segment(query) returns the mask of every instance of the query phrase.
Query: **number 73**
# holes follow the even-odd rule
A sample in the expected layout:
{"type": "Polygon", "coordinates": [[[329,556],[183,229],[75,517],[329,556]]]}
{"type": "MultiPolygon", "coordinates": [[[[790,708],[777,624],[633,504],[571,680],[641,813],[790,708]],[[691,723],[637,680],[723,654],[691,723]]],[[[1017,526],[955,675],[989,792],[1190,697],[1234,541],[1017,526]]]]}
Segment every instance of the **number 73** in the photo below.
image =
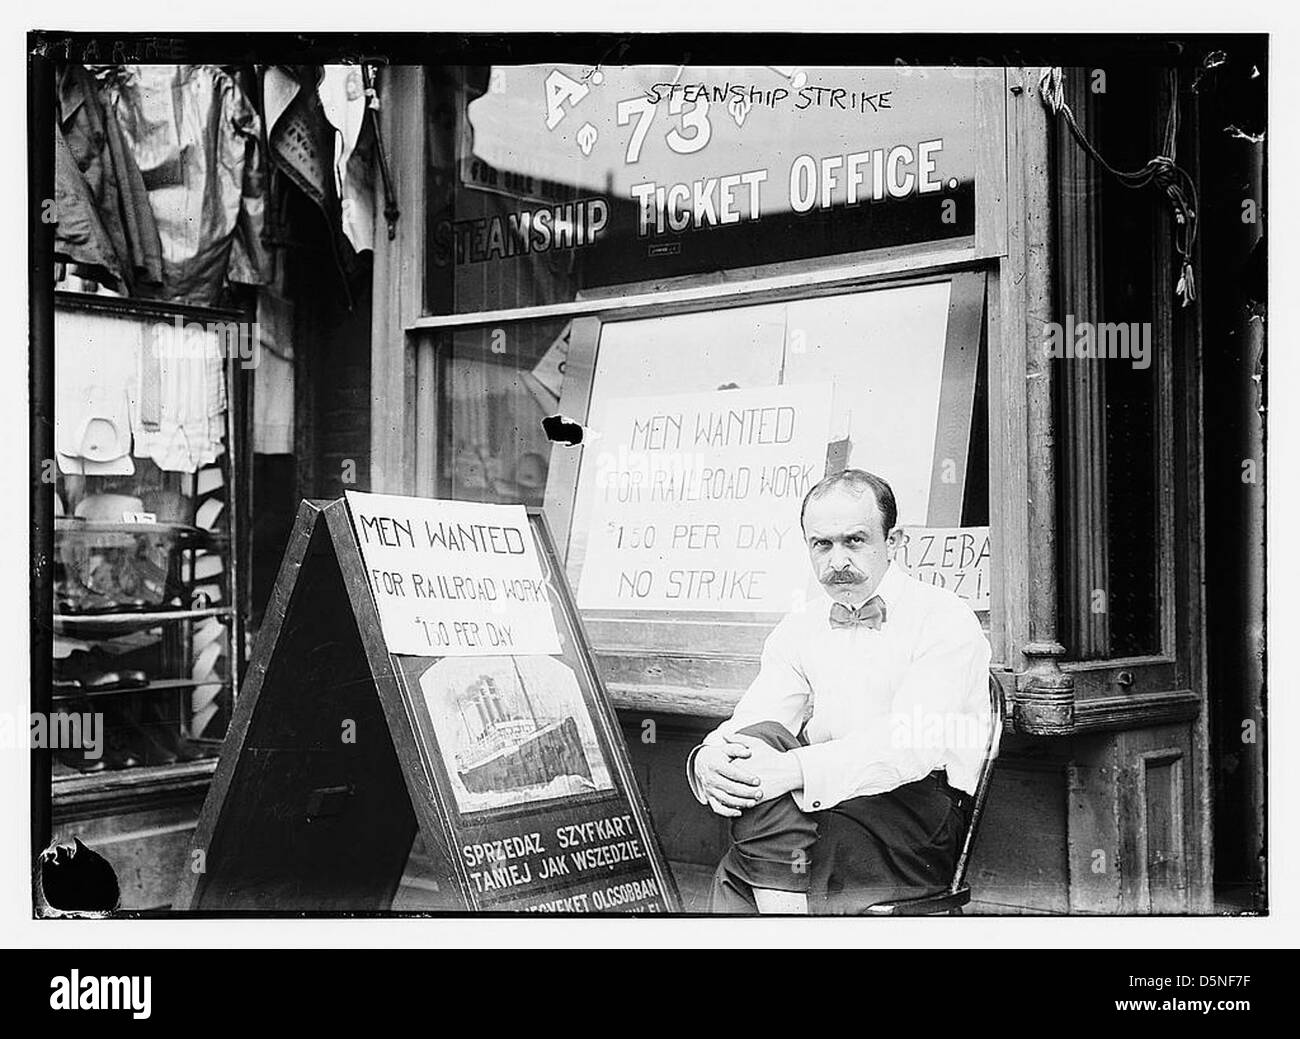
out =
{"type": "MultiPolygon", "coordinates": [[[[680,127],[674,127],[665,137],[668,147],[676,153],[684,155],[696,153],[706,147],[711,135],[711,125],[708,118],[708,100],[703,98],[692,101],[690,110],[683,110],[687,103],[681,95],[673,94],[669,100],[669,113],[680,118],[680,127]]],[[[617,106],[618,126],[625,126],[635,118],[636,122],[629,140],[625,160],[628,165],[639,162],[643,145],[658,107],[651,98],[642,95],[620,101],[617,106]]]]}

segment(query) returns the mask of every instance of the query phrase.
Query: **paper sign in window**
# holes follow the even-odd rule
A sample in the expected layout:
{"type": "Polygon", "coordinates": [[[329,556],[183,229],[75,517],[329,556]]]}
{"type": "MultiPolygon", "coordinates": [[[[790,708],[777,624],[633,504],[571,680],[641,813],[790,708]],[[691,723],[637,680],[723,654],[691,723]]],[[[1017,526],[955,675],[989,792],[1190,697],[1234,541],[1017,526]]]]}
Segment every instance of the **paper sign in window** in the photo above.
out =
{"type": "Polygon", "coordinates": [[[989,566],[990,554],[989,527],[906,527],[898,558],[909,572],[920,580],[951,591],[967,602],[974,611],[988,611],[991,603],[989,566]]]}
{"type": "Polygon", "coordinates": [[[831,390],[827,383],[614,399],[607,402],[605,427],[584,461],[595,469],[586,555],[578,591],[579,606],[590,609],[695,610],[731,612],[786,612],[807,587],[808,567],[798,521],[801,499],[825,473],[831,390]]]}

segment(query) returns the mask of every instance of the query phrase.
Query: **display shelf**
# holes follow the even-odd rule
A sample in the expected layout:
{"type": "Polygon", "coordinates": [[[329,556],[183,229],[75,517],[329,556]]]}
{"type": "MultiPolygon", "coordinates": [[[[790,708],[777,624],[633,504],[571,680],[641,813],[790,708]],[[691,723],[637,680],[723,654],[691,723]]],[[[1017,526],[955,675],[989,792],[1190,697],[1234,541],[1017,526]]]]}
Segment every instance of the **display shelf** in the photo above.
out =
{"type": "Polygon", "coordinates": [[[167,522],[109,522],[85,520],[74,517],[58,517],[55,521],[56,540],[72,535],[84,536],[108,534],[121,534],[132,538],[142,535],[158,535],[174,538],[186,548],[204,547],[186,542],[201,542],[219,544],[228,541],[228,534],[223,531],[216,531],[193,525],[167,522]]]}
{"type": "Polygon", "coordinates": [[[87,689],[69,690],[55,688],[52,695],[53,702],[57,703],[73,701],[78,699],[146,693],[171,690],[190,689],[202,686],[216,686],[229,687],[230,683],[228,679],[206,679],[198,680],[187,678],[153,680],[144,686],[128,688],[104,690],[87,689]]]}
{"type": "Polygon", "coordinates": [[[191,609],[93,614],[54,614],[54,633],[74,636],[95,637],[111,629],[115,635],[134,629],[146,628],[179,621],[212,617],[230,617],[234,611],[228,607],[211,607],[200,609],[191,609]]]}
{"type": "Polygon", "coordinates": [[[92,774],[70,773],[54,775],[51,784],[52,804],[56,814],[73,818],[86,814],[100,815],[113,811],[141,812],[164,803],[201,799],[207,789],[217,765],[217,756],[211,756],[193,761],[101,772],[92,774]]]}

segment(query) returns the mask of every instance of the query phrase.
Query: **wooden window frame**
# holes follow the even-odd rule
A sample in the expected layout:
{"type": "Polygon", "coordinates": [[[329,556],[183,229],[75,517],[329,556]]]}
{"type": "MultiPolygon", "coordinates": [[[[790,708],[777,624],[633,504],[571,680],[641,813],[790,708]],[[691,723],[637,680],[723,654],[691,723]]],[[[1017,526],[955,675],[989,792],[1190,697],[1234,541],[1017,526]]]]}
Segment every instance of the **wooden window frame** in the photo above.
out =
{"type": "MultiPolygon", "coordinates": [[[[251,612],[251,549],[252,374],[234,356],[226,356],[223,366],[228,396],[223,433],[226,444],[227,489],[232,498],[229,549],[229,603],[214,611],[229,620],[230,692],[232,705],[238,697],[246,663],[247,625],[251,612]]],[[[51,819],[61,825],[74,820],[179,803],[191,798],[206,786],[218,763],[214,756],[175,764],[146,765],[89,775],[49,776],[46,793],[51,819]]],[[[252,321],[253,313],[246,310],[60,290],[49,289],[50,313],[80,311],[139,321],[169,321],[181,318],[198,322],[252,321]]],[[[51,336],[51,361],[57,354],[57,345],[51,336]]]]}
{"type": "MultiPolygon", "coordinates": [[[[968,327],[972,312],[981,320],[986,310],[989,266],[936,248],[927,257],[917,253],[918,272],[891,270],[870,274],[857,267],[810,279],[804,263],[794,263],[771,279],[738,283],[722,296],[689,283],[670,293],[648,293],[608,299],[610,305],[573,317],[560,413],[585,422],[590,408],[600,331],[605,323],[800,300],[947,281],[954,282],[954,293],[975,294],[964,307],[950,309],[947,341],[979,341],[979,329],[968,327]]],[[[691,622],[686,617],[645,621],[640,637],[596,644],[612,695],[621,707],[718,717],[728,715],[757,668],[762,637],[743,638],[738,649],[684,651],[661,643],[669,625],[691,622]],[[701,687],[700,675],[708,675],[707,688],[701,687]]],[[[564,556],[571,533],[580,464],[580,452],[557,446],[552,451],[544,508],[564,556]]],[[[451,324],[416,324],[417,352],[431,354],[435,371],[443,370],[454,332],[504,324],[497,315],[468,315],[451,324]]],[[[1007,644],[996,605],[1002,566],[996,547],[990,570],[993,600],[989,611],[989,632],[999,667],[1008,659],[995,648],[1007,644]]],[[[754,618],[736,619],[733,631],[771,627],[754,618]]],[[[537,317],[534,308],[511,315],[511,324],[537,317]]],[[[943,400],[953,394],[946,356],[943,400]]],[[[990,450],[990,514],[992,510],[992,460],[1002,452],[990,450]]],[[[692,278],[710,290],[709,275],[692,278]]],[[[629,630],[637,626],[629,621],[616,626],[629,630]]],[[[966,387],[973,397],[974,377],[966,387]]]]}
{"type": "MultiPolygon", "coordinates": [[[[1054,368],[1041,350],[1043,316],[1052,313],[1054,263],[1051,251],[1050,118],[1038,94],[1039,68],[1009,67],[982,70],[980,179],[994,188],[986,199],[991,219],[972,241],[801,261],[628,286],[564,304],[462,315],[429,316],[424,311],[425,149],[440,146],[424,125],[429,88],[420,67],[391,67],[381,115],[396,174],[395,188],[402,215],[392,239],[376,243],[373,369],[372,482],[375,491],[432,496],[435,490],[438,413],[436,385],[438,332],[536,318],[573,317],[576,323],[642,315],[653,309],[752,302],[766,294],[843,291],[913,277],[979,268],[987,273],[989,444],[989,523],[1001,551],[993,569],[990,631],[995,667],[1008,701],[1010,730],[1039,735],[1061,735],[1128,724],[1136,712],[1152,717],[1185,716],[1187,689],[1161,690],[1147,702],[1131,696],[1087,698],[1075,714],[1075,675],[1061,666],[1066,653],[1059,641],[1056,470],[1052,447],[1059,422],[1053,406],[1054,368]]],[[[661,654],[632,676],[637,689],[624,695],[615,680],[612,691],[619,706],[707,716],[725,714],[729,707],[715,696],[700,697],[674,682],[661,654]]],[[[1197,433],[1185,415],[1177,424],[1184,440],[1197,433]]],[[[1192,637],[1194,624],[1179,617],[1180,638],[1192,637]]],[[[1087,691],[1090,668],[1067,666],[1080,673],[1080,685],[1087,691]]],[[[1180,575],[1176,590],[1194,592],[1180,575]]]]}
{"type": "MultiPolygon", "coordinates": [[[[1089,610],[1090,589],[1108,587],[1104,401],[1098,369],[1092,363],[1060,365],[1058,373],[1063,401],[1061,448],[1062,627],[1071,633],[1071,657],[1060,668],[1073,679],[1076,729],[1115,729],[1182,721],[1195,717],[1200,707],[1202,640],[1197,628],[1200,616],[1198,539],[1187,535],[1201,523],[1199,434],[1199,321],[1193,312],[1180,312],[1173,290],[1178,268],[1171,243],[1172,219],[1161,195],[1149,188],[1157,212],[1152,280],[1155,289],[1152,322],[1156,412],[1157,579],[1160,608],[1158,649],[1148,654],[1111,656],[1106,616],[1089,610]],[[1179,478],[1180,471],[1196,479],[1179,478]]],[[[1058,230],[1058,313],[1101,314],[1096,205],[1102,175],[1062,125],[1057,125],[1053,188],[1058,230]],[[1085,191],[1066,191],[1066,184],[1083,184],[1085,191]]],[[[1096,110],[1089,102],[1086,70],[1065,70],[1066,97],[1086,134],[1096,139],[1096,110]]],[[[1171,99],[1166,84],[1156,97],[1161,112],[1171,99]]]]}
{"type": "MultiPolygon", "coordinates": [[[[977,370],[981,330],[986,302],[986,273],[980,265],[959,267],[944,273],[929,272],[899,277],[886,276],[870,282],[851,285],[823,284],[800,290],[772,290],[722,302],[710,299],[701,303],[664,302],[575,319],[571,334],[564,389],[559,412],[586,424],[589,418],[601,332],[605,324],[799,301],[946,282],[952,286],[948,313],[928,516],[914,526],[959,526],[977,370]],[[939,480],[940,459],[959,454],[960,481],[946,485],[939,480]],[[964,347],[973,348],[974,356],[964,359],[957,357],[964,347]]],[[[565,555],[571,538],[582,455],[558,446],[552,452],[546,499],[548,516],[565,555]]],[[[771,627],[757,619],[759,615],[736,615],[736,623],[771,627]]],[[[670,646],[656,646],[654,637],[637,643],[659,652],[674,653],[670,646]]],[[[748,646],[741,656],[757,660],[761,645],[748,646]]],[[[730,623],[709,615],[700,623],[730,623]]],[[[671,620],[645,622],[657,628],[671,620]]]]}

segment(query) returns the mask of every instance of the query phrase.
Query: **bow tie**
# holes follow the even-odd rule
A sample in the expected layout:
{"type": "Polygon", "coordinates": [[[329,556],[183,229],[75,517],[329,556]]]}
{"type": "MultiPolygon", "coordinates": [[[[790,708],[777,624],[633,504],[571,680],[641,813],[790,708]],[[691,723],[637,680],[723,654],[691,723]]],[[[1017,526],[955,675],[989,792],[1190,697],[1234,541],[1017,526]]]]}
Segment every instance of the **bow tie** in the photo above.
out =
{"type": "Polygon", "coordinates": [[[829,617],[831,628],[851,628],[861,624],[878,631],[887,618],[886,603],[878,596],[874,596],[864,604],[855,608],[837,602],[832,605],[829,617]]]}

